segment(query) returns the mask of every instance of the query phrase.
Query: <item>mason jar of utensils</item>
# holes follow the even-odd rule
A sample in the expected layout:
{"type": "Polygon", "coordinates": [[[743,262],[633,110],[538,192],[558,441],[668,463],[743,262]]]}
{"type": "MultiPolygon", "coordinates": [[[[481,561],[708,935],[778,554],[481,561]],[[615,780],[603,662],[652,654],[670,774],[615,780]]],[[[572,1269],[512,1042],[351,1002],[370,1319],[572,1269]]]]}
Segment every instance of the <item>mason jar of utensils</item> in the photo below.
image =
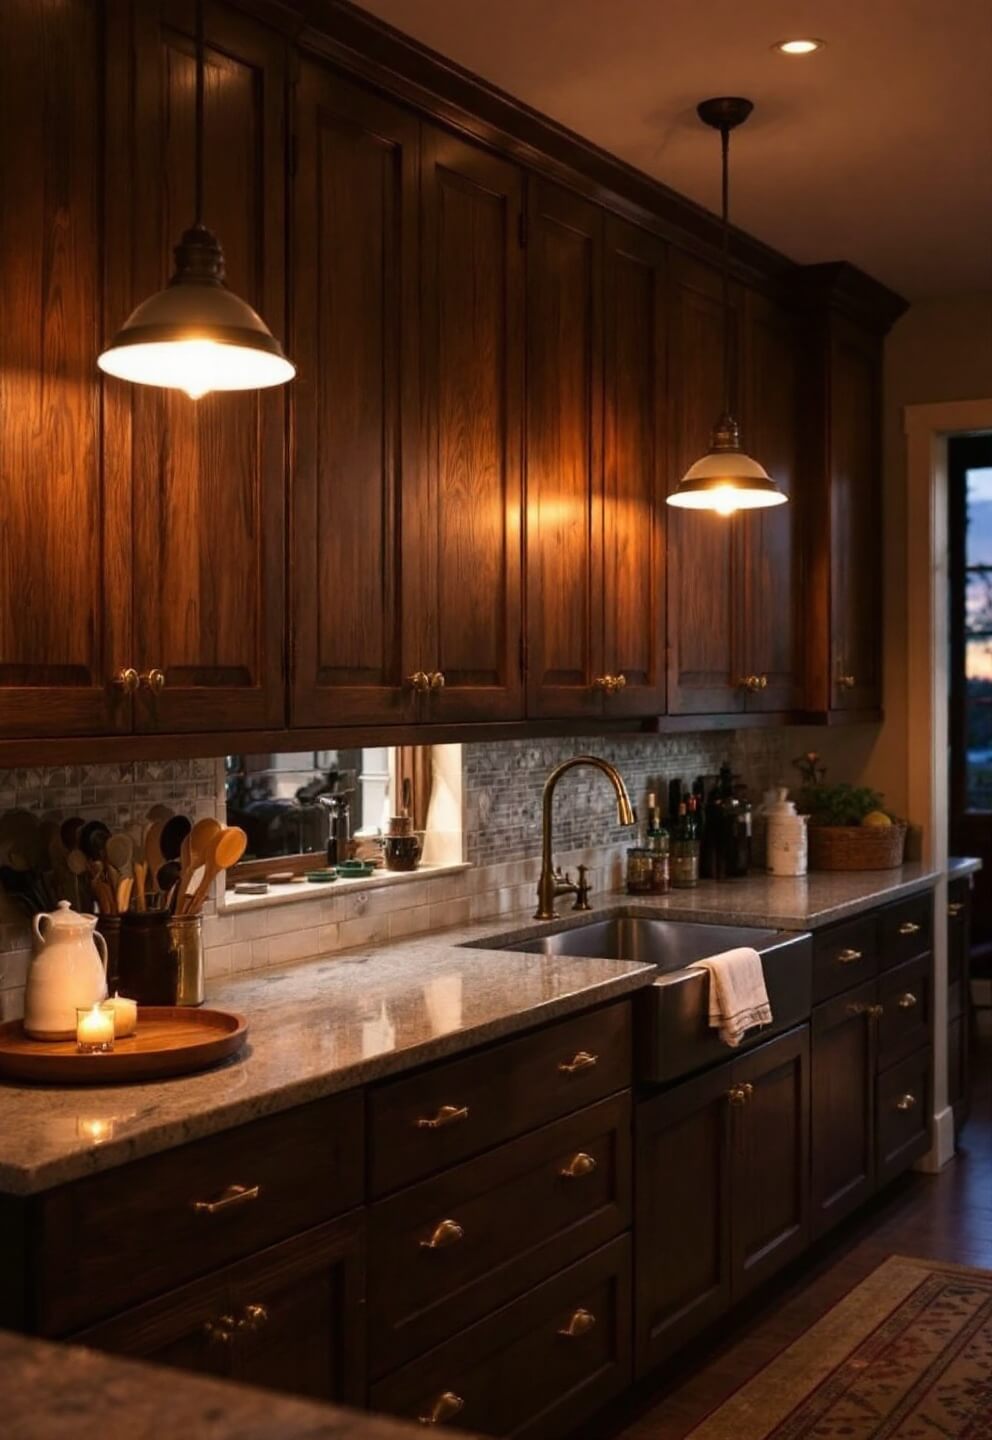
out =
{"type": "Polygon", "coordinates": [[[129,911],[122,918],[118,967],[119,990],[142,1005],[195,1006],[204,1000],[204,974],[201,914],[175,915],[164,909],[144,911],[129,911]]]}

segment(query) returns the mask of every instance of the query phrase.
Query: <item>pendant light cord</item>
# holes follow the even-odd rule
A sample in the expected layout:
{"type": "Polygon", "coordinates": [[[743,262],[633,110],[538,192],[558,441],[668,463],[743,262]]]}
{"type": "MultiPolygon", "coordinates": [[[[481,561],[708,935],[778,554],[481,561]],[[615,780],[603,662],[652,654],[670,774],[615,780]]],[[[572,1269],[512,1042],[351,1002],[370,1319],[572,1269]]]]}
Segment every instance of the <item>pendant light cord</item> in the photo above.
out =
{"type": "Polygon", "coordinates": [[[204,179],[203,175],[204,85],[205,60],[204,55],[204,0],[196,0],[195,43],[195,186],[194,202],[195,225],[199,227],[204,224],[203,207],[204,179]]]}
{"type": "Polygon", "coordinates": [[[720,128],[722,156],[722,302],[723,316],[722,320],[723,342],[723,414],[728,417],[731,412],[731,377],[730,344],[731,336],[729,278],[730,259],[729,244],[729,128],[725,125],[720,128]]]}

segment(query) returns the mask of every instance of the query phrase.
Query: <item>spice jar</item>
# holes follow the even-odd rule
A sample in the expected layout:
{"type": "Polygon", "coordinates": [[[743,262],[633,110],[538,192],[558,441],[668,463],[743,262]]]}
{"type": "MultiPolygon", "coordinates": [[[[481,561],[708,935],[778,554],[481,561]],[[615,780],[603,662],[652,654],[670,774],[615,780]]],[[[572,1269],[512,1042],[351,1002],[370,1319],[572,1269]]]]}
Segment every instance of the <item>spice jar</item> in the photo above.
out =
{"type": "Polygon", "coordinates": [[[626,886],[628,894],[653,894],[654,872],[654,857],[650,849],[642,846],[628,847],[626,863],[626,886]]]}

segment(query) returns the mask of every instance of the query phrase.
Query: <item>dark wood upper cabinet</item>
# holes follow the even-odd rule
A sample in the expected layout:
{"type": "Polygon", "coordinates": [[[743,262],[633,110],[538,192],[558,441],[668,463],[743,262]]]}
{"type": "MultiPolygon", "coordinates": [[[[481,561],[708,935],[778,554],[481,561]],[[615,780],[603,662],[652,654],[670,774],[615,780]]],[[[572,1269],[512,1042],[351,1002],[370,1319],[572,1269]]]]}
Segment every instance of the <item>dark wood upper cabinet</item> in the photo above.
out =
{"type": "MultiPolygon", "coordinates": [[[[734,713],[743,709],[746,691],[738,669],[743,581],[739,530],[746,516],[726,516],[669,507],[667,516],[668,632],[668,711],[674,714],[734,713]]],[[[674,251],[669,270],[669,491],[674,491],[688,467],[710,449],[713,426],[723,409],[723,363],[724,323],[719,272],[684,253],[674,251]]],[[[728,345],[731,353],[733,396],[737,391],[741,298],[738,286],[732,286],[728,345]]]]}
{"type": "MultiPolygon", "coordinates": [[[[130,451],[133,482],[133,662],[141,672],[161,671],[163,689],[141,688],[134,701],[137,729],[169,731],[231,730],[284,724],[284,630],[285,388],[208,396],[196,401],[177,391],[132,385],[130,451]]],[[[229,284],[285,336],[285,48],[269,30],[224,5],[206,4],[205,221],[223,243],[229,284]]],[[[133,33],[120,26],[111,36],[111,48],[132,44],[134,61],[131,166],[107,177],[130,194],[131,305],[162,287],[172,270],[171,250],[194,216],[194,7],[190,0],[162,0],[133,8],[133,33]]],[[[109,264],[124,263],[125,232],[108,237],[109,264]]],[[[110,323],[122,323],[128,305],[110,323]]]]}
{"type": "Polygon", "coordinates": [[[429,668],[425,592],[427,516],[420,513],[417,323],[419,125],[410,114],[308,62],[300,70],[296,101],[297,176],[295,180],[293,357],[300,369],[295,383],[296,441],[292,488],[290,613],[292,637],[291,722],[296,725],[404,721],[418,718],[419,697],[407,678],[413,670],[429,668]]]}
{"type": "Polygon", "coordinates": [[[665,520],[666,248],[655,236],[611,217],[607,219],[605,257],[605,402],[603,536],[604,671],[623,680],[623,687],[606,696],[606,714],[659,715],[665,710],[665,520]]]}
{"type": "Polygon", "coordinates": [[[425,715],[433,720],[517,719],[523,715],[521,514],[524,333],[524,260],[521,242],[524,175],[517,167],[426,124],[422,132],[422,344],[427,463],[420,471],[419,509],[427,572],[427,645],[416,666],[444,678],[426,696],[425,715]]]}
{"type": "Polygon", "coordinates": [[[798,334],[795,316],[782,305],[750,288],[745,294],[744,381],[744,448],[764,466],[788,499],[787,505],[741,513],[737,521],[743,554],[743,618],[738,674],[758,677],[762,688],[745,691],[747,711],[787,711],[801,707],[803,697],[802,638],[801,496],[797,486],[798,391],[797,386],[798,334]]]}
{"type": "Polygon", "coordinates": [[[605,212],[575,195],[539,179],[530,184],[527,259],[528,296],[527,349],[527,713],[533,716],[584,717],[603,714],[604,689],[595,682],[603,675],[604,641],[602,620],[603,304],[602,267],[605,212]]]}
{"type": "Polygon", "coordinates": [[[3,9],[3,44],[0,48],[0,147],[5,195],[0,212],[0,272],[3,276],[0,336],[0,489],[0,735],[53,736],[108,733],[131,728],[131,703],[111,680],[130,653],[129,481],[115,457],[102,451],[98,353],[103,322],[104,270],[101,259],[101,16],[89,0],[70,0],[53,11],[44,0],[15,0],[3,9]]]}

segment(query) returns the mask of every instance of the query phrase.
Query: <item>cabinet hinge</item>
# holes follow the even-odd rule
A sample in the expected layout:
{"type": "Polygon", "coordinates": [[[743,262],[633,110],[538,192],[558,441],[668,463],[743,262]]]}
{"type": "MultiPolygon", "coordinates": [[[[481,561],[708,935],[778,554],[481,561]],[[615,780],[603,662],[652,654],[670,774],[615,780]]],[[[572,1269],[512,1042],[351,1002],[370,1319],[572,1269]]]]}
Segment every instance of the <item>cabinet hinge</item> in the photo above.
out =
{"type": "Polygon", "coordinates": [[[518,234],[519,244],[521,248],[526,248],[528,241],[528,230],[527,213],[526,208],[521,208],[518,219],[518,234]]]}

